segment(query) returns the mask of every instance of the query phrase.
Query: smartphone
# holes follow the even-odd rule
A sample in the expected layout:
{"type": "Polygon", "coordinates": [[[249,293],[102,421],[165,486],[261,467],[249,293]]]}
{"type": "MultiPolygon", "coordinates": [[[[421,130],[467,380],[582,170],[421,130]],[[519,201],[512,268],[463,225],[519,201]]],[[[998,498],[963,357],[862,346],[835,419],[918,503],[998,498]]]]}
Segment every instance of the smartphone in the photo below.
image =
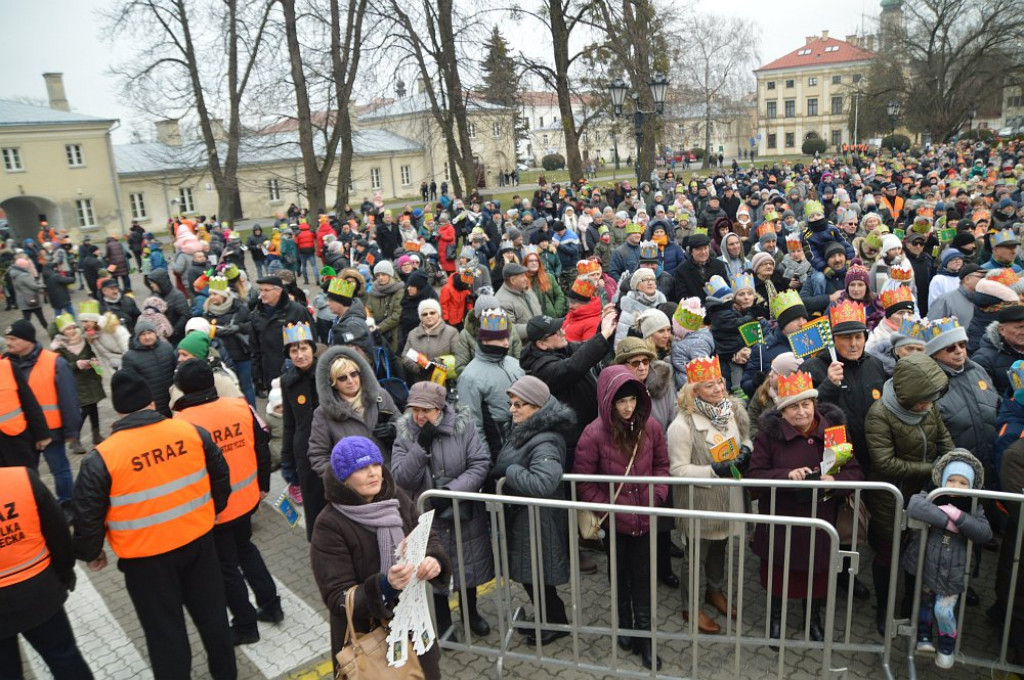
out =
{"type": "Polygon", "coordinates": [[[816,469],[806,475],[804,479],[807,480],[820,480],[821,476],[820,470],[816,469]]]}

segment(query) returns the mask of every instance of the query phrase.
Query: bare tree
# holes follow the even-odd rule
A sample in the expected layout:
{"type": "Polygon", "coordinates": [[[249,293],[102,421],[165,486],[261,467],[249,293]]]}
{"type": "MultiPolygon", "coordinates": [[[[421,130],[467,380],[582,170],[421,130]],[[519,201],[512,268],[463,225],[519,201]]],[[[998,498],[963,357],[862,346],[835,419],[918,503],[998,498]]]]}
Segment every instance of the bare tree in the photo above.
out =
{"type": "Polygon", "coordinates": [[[908,0],[903,3],[904,25],[895,28],[895,51],[883,57],[888,60],[891,69],[904,69],[906,74],[903,96],[908,104],[903,107],[908,125],[913,129],[929,133],[934,140],[943,140],[957,133],[972,109],[980,108],[986,96],[998,97],[1005,85],[1024,80],[1024,14],[1019,0],[908,0]]]}
{"type": "Polygon", "coordinates": [[[164,117],[178,117],[194,113],[201,136],[207,166],[218,194],[218,217],[224,221],[233,221],[238,215],[239,207],[237,171],[242,133],[241,116],[245,94],[261,53],[273,0],[250,3],[228,0],[120,0],[108,14],[110,41],[146,36],[146,49],[138,51],[132,61],[119,66],[113,71],[120,77],[124,94],[141,111],[161,111],[164,117]],[[220,129],[222,118],[228,119],[223,141],[220,129]],[[225,116],[217,116],[217,108],[227,111],[225,116]]]}
{"type": "Polygon", "coordinates": [[[703,113],[704,150],[704,167],[708,167],[708,158],[712,151],[711,133],[714,125],[721,125],[735,118],[736,109],[734,105],[755,85],[750,73],[757,63],[758,29],[752,21],[737,18],[691,13],[685,20],[681,28],[681,35],[687,36],[686,48],[681,54],[675,70],[687,76],[683,82],[676,84],[684,101],[699,105],[703,113]]]}

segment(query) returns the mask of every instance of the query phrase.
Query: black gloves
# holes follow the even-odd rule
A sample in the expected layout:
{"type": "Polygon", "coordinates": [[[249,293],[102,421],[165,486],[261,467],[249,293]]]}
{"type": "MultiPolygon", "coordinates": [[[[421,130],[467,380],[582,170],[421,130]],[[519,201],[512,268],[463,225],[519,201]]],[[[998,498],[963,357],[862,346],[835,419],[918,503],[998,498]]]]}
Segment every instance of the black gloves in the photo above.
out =
{"type": "Polygon", "coordinates": [[[387,445],[391,445],[394,441],[396,437],[396,426],[392,423],[388,422],[386,423],[378,423],[372,430],[373,437],[383,444],[387,445]]]}
{"type": "Polygon", "coordinates": [[[740,472],[744,472],[749,464],[752,453],[751,449],[745,445],[741,447],[740,455],[732,462],[740,472]]]}
{"type": "Polygon", "coordinates": [[[223,326],[218,326],[216,330],[216,336],[223,337],[230,337],[238,333],[240,329],[238,324],[230,324],[223,326]]]}
{"type": "Polygon", "coordinates": [[[417,443],[429,454],[432,443],[437,435],[437,429],[435,425],[428,420],[421,428],[417,438],[417,443]]]}
{"type": "Polygon", "coordinates": [[[715,462],[711,464],[712,469],[716,476],[723,478],[728,478],[732,476],[731,469],[732,461],[725,461],[721,462],[715,462]]]}
{"type": "MultiPolygon", "coordinates": [[[[443,513],[446,510],[450,510],[452,507],[452,499],[450,498],[435,497],[430,499],[431,507],[439,514],[443,513]]],[[[445,487],[442,487],[443,490],[449,490],[445,487]]]]}

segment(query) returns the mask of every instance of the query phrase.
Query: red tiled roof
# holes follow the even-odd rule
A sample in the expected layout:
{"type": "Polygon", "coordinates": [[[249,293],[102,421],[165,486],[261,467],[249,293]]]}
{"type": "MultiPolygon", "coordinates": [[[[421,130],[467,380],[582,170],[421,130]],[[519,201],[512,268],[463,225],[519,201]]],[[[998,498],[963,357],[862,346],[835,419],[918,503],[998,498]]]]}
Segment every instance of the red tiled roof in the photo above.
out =
{"type": "Polygon", "coordinates": [[[817,38],[780,58],[760,67],[756,72],[787,69],[805,66],[818,66],[824,64],[834,64],[868,60],[875,58],[874,52],[859,48],[845,41],[832,38],[817,38]]]}

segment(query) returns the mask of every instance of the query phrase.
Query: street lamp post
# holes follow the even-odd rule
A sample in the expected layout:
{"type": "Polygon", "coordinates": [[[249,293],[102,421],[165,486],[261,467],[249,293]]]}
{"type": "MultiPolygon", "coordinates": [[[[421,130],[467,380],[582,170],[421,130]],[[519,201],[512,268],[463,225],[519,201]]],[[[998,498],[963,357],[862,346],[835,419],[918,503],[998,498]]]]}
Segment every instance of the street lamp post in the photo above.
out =
{"type": "MultiPolygon", "coordinates": [[[[648,116],[662,115],[664,111],[664,106],[669,80],[662,74],[655,74],[648,84],[655,107],[654,111],[645,111],[641,109],[639,101],[639,94],[633,92],[632,97],[634,109],[633,118],[637,152],[635,168],[638,186],[643,180],[641,173],[641,151],[643,144],[643,126],[648,116]]],[[[620,118],[623,113],[623,106],[629,87],[623,80],[617,79],[609,84],[609,91],[615,116],[620,118]]]]}
{"type": "Polygon", "coordinates": [[[895,131],[896,122],[899,116],[901,108],[901,103],[897,100],[890,100],[887,104],[886,110],[890,118],[891,126],[891,131],[890,136],[894,135],[895,131]]]}
{"type": "Polygon", "coordinates": [[[969,138],[970,132],[971,134],[973,119],[975,118],[977,113],[975,109],[970,109],[967,114],[968,120],[968,126],[967,135],[969,138]]]}

